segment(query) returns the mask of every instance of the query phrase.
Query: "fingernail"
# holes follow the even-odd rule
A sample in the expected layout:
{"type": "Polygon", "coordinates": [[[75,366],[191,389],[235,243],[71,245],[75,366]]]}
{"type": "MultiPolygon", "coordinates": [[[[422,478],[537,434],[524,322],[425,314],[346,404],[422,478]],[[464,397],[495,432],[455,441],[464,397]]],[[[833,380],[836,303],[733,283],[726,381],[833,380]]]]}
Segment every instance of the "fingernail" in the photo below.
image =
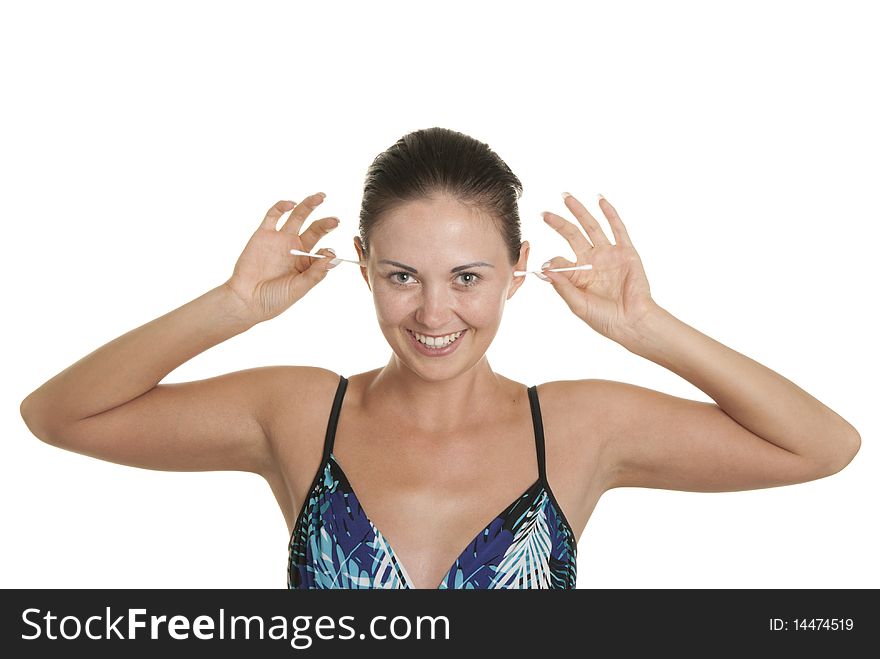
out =
{"type": "Polygon", "coordinates": [[[567,197],[573,196],[568,192],[561,192],[563,200],[567,199],[567,197]]]}
{"type": "Polygon", "coordinates": [[[326,196],[327,195],[323,192],[318,192],[315,194],[322,196],[320,197],[325,198],[326,196]]]}
{"type": "Polygon", "coordinates": [[[326,250],[327,251],[331,253],[335,256],[336,255],[335,250],[334,250],[331,248],[325,248],[326,250]]]}
{"type": "MultiPolygon", "coordinates": [[[[547,282],[552,283],[552,280],[546,275],[542,273],[538,272],[539,273],[535,273],[539,278],[547,282]]],[[[542,264],[540,269],[543,270],[549,268],[550,264],[550,260],[542,264]]]]}
{"type": "Polygon", "coordinates": [[[600,201],[601,200],[606,198],[600,193],[597,193],[597,197],[600,201]]]}
{"type": "Polygon", "coordinates": [[[335,258],[328,262],[328,269],[337,266],[340,262],[341,264],[341,259],[335,258]]]}
{"type": "Polygon", "coordinates": [[[331,228],[335,228],[339,226],[340,222],[341,221],[337,218],[331,218],[331,228]]]}

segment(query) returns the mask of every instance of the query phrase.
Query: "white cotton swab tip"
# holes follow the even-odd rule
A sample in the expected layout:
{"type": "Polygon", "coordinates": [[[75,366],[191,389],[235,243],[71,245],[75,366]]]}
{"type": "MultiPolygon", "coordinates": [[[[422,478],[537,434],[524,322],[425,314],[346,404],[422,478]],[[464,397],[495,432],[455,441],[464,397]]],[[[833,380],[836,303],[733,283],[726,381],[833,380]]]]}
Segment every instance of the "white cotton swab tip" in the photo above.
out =
{"type": "MultiPolygon", "coordinates": [[[[306,252],[294,249],[290,249],[289,252],[294,255],[307,256],[317,258],[326,258],[326,256],[321,254],[306,252]]],[[[341,262],[347,262],[362,265],[366,264],[359,261],[335,257],[329,262],[333,265],[336,265],[341,262]]]]}
{"type": "MultiPolygon", "coordinates": [[[[567,271],[582,270],[589,270],[594,267],[590,264],[586,264],[577,266],[570,267],[556,268],[549,269],[546,271],[555,272],[567,271]]],[[[529,273],[540,274],[544,271],[538,270],[536,271],[514,271],[514,276],[523,276],[529,273]]]]}
{"type": "Polygon", "coordinates": [[[315,254],[295,249],[289,249],[290,253],[294,255],[309,256],[317,258],[325,258],[325,255],[318,254],[314,253],[315,254]]]}

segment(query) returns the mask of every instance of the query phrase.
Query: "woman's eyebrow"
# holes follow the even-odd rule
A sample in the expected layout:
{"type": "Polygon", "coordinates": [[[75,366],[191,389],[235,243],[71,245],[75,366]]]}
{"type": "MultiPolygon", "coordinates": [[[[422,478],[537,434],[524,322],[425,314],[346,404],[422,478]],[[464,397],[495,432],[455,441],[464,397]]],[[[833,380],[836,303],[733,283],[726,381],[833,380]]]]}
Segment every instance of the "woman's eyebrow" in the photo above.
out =
{"type": "MultiPolygon", "coordinates": [[[[481,262],[474,262],[454,267],[450,271],[452,274],[469,268],[485,266],[486,267],[495,267],[491,263],[481,262]]],[[[379,264],[387,264],[404,269],[414,274],[418,274],[418,271],[414,268],[398,262],[386,259],[379,260],[379,264]]]]}

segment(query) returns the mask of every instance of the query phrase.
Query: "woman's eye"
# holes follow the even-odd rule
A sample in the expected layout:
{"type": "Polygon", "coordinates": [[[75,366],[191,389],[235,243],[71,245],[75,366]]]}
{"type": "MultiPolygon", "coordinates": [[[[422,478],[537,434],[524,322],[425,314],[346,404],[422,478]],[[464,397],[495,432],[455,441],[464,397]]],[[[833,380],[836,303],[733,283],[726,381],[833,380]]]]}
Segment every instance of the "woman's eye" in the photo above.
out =
{"type": "MultiPolygon", "coordinates": [[[[456,277],[464,287],[470,287],[475,285],[481,277],[477,274],[472,272],[467,272],[461,273],[456,277]]],[[[395,272],[390,275],[389,276],[392,282],[398,285],[406,285],[410,283],[411,274],[404,272],[395,272]]]]}

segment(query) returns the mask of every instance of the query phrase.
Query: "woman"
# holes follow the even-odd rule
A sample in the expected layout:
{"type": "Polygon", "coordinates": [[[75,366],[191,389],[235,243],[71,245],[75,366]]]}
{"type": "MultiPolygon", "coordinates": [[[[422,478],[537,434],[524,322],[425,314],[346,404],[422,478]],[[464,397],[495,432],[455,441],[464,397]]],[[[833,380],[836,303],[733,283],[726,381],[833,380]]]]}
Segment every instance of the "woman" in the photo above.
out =
{"type": "Polygon", "coordinates": [[[615,487],[643,487],[698,491],[731,491],[799,483],[836,473],[851,461],[861,442],[852,425],[785,378],[684,324],[654,301],[638,255],[620,218],[606,199],[599,202],[615,238],[613,245],[588,210],[570,194],[564,201],[582,228],[548,211],[544,220],[567,240],[578,260],[555,259],[544,264],[542,276],[584,323],[634,353],[670,369],[705,392],[716,404],[683,399],[628,384],[591,379],[551,382],[529,387],[493,372],[486,357],[506,303],[524,282],[530,246],[520,236],[517,205],[522,183],[488,146],[456,131],[434,128],[412,132],[376,158],[368,171],[355,244],[363,277],[372,294],[380,327],[393,352],[385,367],[346,377],[318,367],[280,366],[249,369],[195,382],[158,384],[168,373],[201,352],[282,313],[316,286],[337,263],[331,249],[320,249],[323,259],[291,254],[291,249],[308,252],[339,223],[326,216],[301,229],[324,195],[274,205],[248,243],[226,282],[183,306],[112,341],[56,375],[23,400],[21,414],[36,437],[56,446],[122,464],[164,470],[243,470],[263,475],[272,489],[291,531],[287,585],[296,588],[575,588],[577,542],[601,494],[615,487]],[[555,268],[589,264],[593,269],[551,271],[555,268]]]}

